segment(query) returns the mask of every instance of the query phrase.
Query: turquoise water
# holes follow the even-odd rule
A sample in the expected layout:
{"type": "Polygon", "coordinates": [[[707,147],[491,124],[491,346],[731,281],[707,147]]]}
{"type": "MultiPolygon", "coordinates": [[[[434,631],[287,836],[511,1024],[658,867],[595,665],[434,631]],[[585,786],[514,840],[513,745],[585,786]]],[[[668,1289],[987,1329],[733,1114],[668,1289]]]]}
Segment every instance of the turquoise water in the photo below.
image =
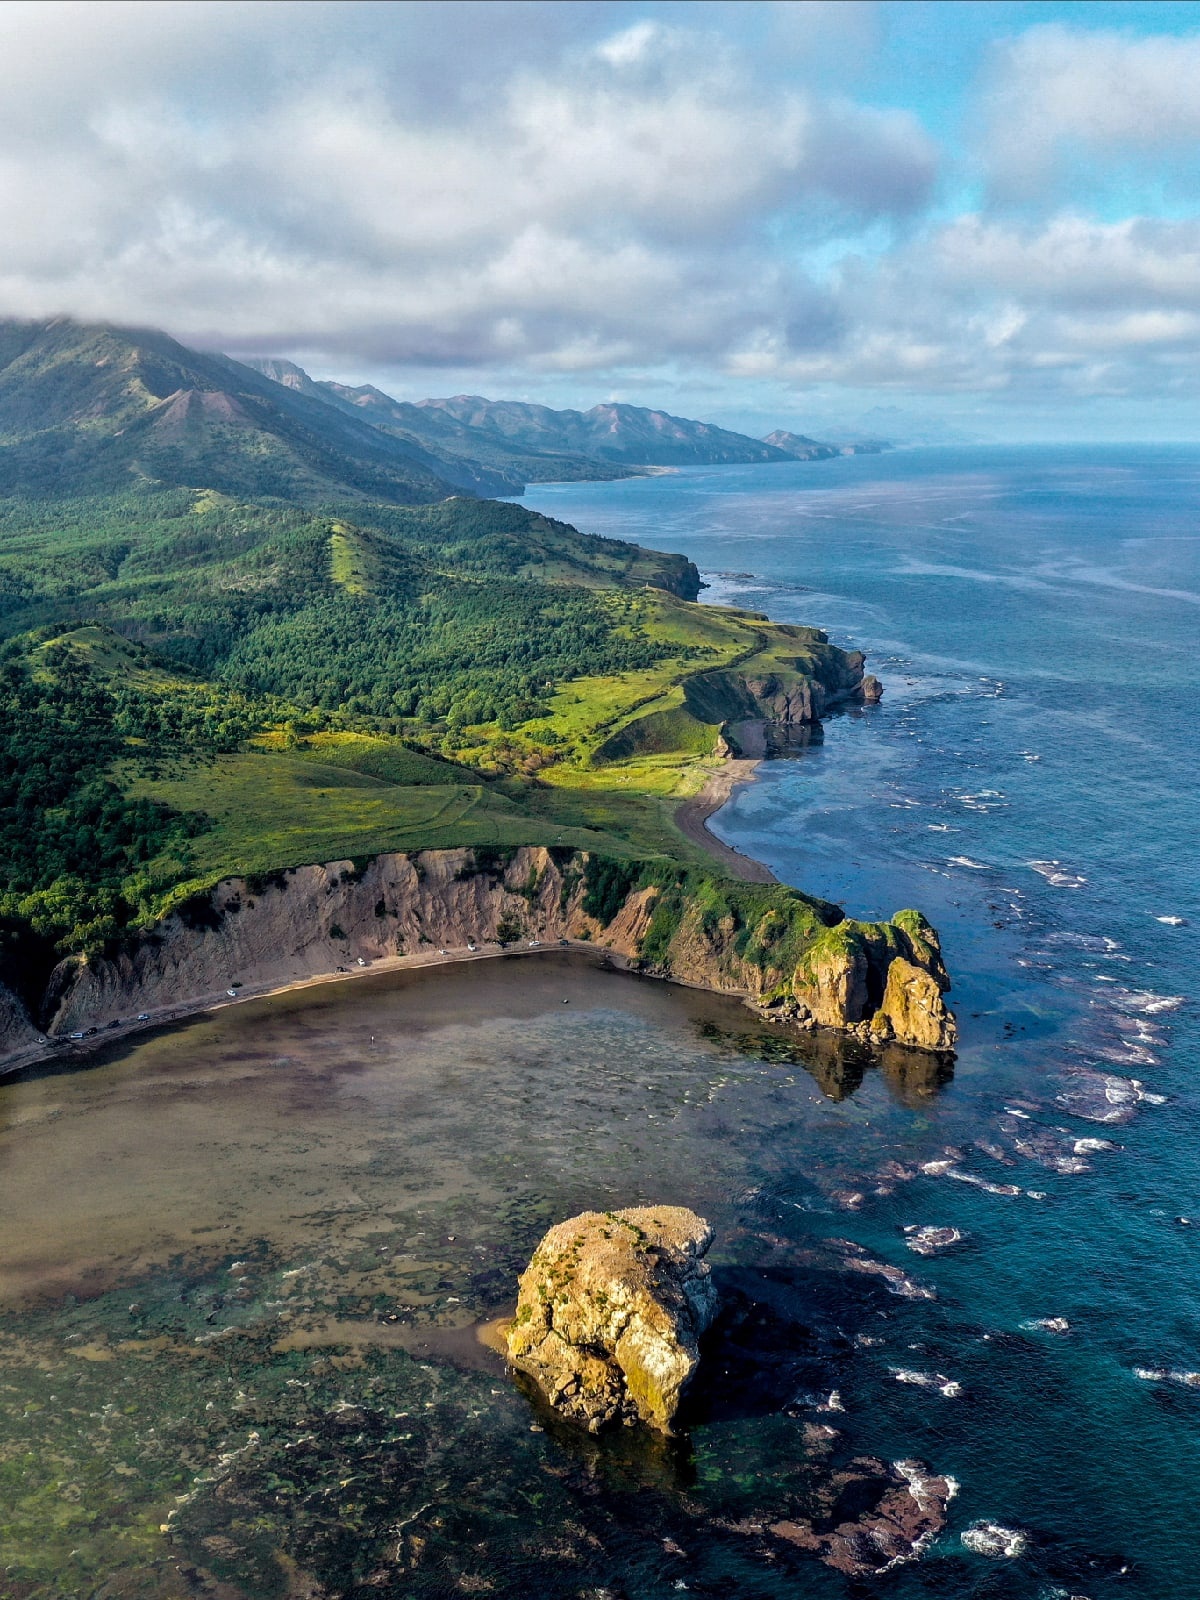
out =
{"type": "MultiPolygon", "coordinates": [[[[1021,1557],[944,1566],[937,1555],[888,1579],[895,1594],[1147,1596],[1159,1600],[1200,1592],[1194,1572],[1200,1393],[1185,1377],[1200,1368],[1200,1163],[1195,943],[1200,922],[1195,716],[1200,662],[1200,451],[1188,448],[931,449],[797,467],[731,468],[615,484],[537,487],[525,502],[586,529],[687,552],[713,585],[707,596],[824,627],[836,642],[864,649],[886,689],[882,705],[829,719],[822,745],[764,768],[712,824],[720,836],[795,883],[869,916],[917,903],[941,928],[963,1035],[957,1070],[936,1111],[946,1142],[961,1154],[947,1173],[871,1185],[844,1220],[844,1233],[896,1261],[899,1228],[916,1222],[955,1226],[968,1236],[961,1248],[918,1265],[940,1298],[896,1307],[883,1350],[859,1357],[847,1425],[864,1449],[918,1452],[961,1481],[954,1525],[989,1518],[1027,1535],[1021,1557]],[[894,1367],[943,1375],[964,1387],[954,1399],[894,1377],[894,1367]],[[1066,1332],[1027,1326],[1065,1317],[1066,1332]],[[965,1177],[1023,1192],[993,1194],[965,1177]]],[[[935,1126],[897,1152],[881,1134],[877,1156],[937,1159],[935,1126]]],[[[794,1193],[780,1176],[773,1187],[781,1217],[794,1193]]]]}
{"type": "Polygon", "coordinates": [[[1177,1600],[1200,1592],[1193,1570],[1200,1449],[1197,1096],[1195,748],[1198,451],[947,451],[537,489],[528,501],[585,528],[688,552],[721,598],[827,628],[836,641],[864,648],[887,688],[882,705],[832,717],[804,755],[764,765],[713,826],[787,879],[869,915],[917,903],[941,926],[963,1038],[953,1073],[906,1051],[875,1060],[826,1036],[787,1043],[735,1002],[633,977],[559,951],[360,979],[243,1004],[111,1047],[85,1069],[46,1067],[0,1085],[0,1600],[429,1600],[469,1593],[548,1600],[788,1599],[1177,1600]],[[547,1225],[579,1210],[664,1200],[696,1206],[718,1229],[712,1259],[725,1304],[679,1441],[581,1438],[531,1405],[475,1330],[512,1309],[516,1276],[547,1225]],[[923,1461],[960,1482],[946,1529],[913,1564],[853,1581],[747,1530],[812,1511],[831,1473],[861,1454],[923,1461]],[[912,1252],[907,1227],[957,1228],[962,1241],[934,1257],[912,1252]],[[973,1523],[1011,1530],[1010,1558],[970,1548],[973,1523]]]}

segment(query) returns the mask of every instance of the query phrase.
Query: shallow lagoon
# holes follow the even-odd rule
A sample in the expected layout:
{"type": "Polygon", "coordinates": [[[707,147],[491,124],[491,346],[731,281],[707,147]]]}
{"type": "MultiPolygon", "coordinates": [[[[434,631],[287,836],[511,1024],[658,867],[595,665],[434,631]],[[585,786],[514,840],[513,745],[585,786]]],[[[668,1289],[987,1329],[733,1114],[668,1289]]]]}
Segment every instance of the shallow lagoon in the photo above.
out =
{"type": "Polygon", "coordinates": [[[0,1286],[0,1594],[8,1595],[625,1595],[849,1595],[1176,1600],[1194,1587],[1194,1491],[1200,1468],[1200,1294],[1196,1107],[1194,745],[1197,452],[945,452],[537,490],[529,502],[588,527],[689,550],[724,594],[866,648],[889,688],[881,708],[830,720],[823,744],[764,769],[715,823],[722,835],[792,880],[869,915],[916,901],[942,926],[964,1038],[952,1078],[909,1056],[874,1067],[856,1052],[785,1041],[736,1004],[598,969],[556,953],[355,982],[246,1004],[129,1046],[91,1068],[0,1084],[0,1286]],[[732,1307],[682,1440],[659,1448],[625,1435],[595,1444],[557,1429],[507,1379],[471,1330],[511,1304],[512,1284],[543,1226],[583,1205],[692,1203],[717,1225],[716,1270],[732,1307]],[[804,1505],[838,1461],[861,1452],[923,1459],[960,1480],[948,1530],[921,1559],[857,1589],[813,1561],[783,1571],[736,1529],[747,1517],[804,1505]],[[1020,1555],[994,1559],[964,1547],[961,1534],[983,1518],[1023,1532],[1020,1555]],[[964,1242],[929,1259],[907,1249],[905,1227],[954,1226],[964,1242]]]}
{"type": "MultiPolygon", "coordinates": [[[[442,1593],[450,1575],[517,1586],[532,1561],[547,1592],[577,1593],[588,1574],[602,1586],[661,1559],[663,1530],[680,1524],[688,1537],[759,1491],[781,1508],[806,1491],[805,1423],[822,1397],[780,1409],[847,1363],[848,1333],[795,1320],[795,1287],[780,1266],[798,1246],[815,1281],[847,1276],[841,1248],[805,1239],[765,1196],[764,1181],[788,1190],[787,1209],[804,1221],[834,1210],[826,1195],[846,1183],[844,1123],[853,1147],[866,1127],[889,1127],[897,1148],[925,1149],[946,1071],[930,1059],[901,1050],[877,1063],[833,1040],[788,1042],[733,1002],[611,971],[600,961],[553,952],[345,983],[249,1003],[156,1035],[86,1069],[44,1070],[0,1086],[0,1200],[5,1216],[0,1436],[7,1461],[4,1553],[14,1594],[91,1594],[102,1577],[117,1581],[106,1593],[204,1593],[180,1572],[193,1565],[249,1595],[305,1592],[289,1560],[331,1594],[370,1578],[397,1593],[442,1593]],[[697,1206],[720,1228],[719,1269],[734,1296],[768,1269],[790,1333],[765,1340],[769,1395],[753,1367],[698,1394],[691,1445],[575,1442],[529,1405],[472,1328],[511,1307],[516,1276],[547,1223],[578,1209],[651,1201],[665,1194],[697,1206]],[[625,1529],[625,1497],[651,1491],[666,1503],[625,1529]],[[835,1159],[797,1173],[795,1150],[827,1144],[835,1159]]],[[[853,1283],[844,1312],[852,1321],[871,1316],[878,1294],[853,1283]]],[[[747,1363],[734,1338],[725,1357],[747,1363]]]]}

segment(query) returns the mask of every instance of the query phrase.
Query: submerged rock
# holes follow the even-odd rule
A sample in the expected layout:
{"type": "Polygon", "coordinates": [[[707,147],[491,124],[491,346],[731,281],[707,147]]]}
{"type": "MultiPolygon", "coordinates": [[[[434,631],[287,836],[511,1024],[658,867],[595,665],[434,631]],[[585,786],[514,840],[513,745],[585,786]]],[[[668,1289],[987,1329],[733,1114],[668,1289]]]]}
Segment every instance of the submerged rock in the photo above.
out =
{"type": "Polygon", "coordinates": [[[906,1236],[905,1243],[910,1250],[923,1256],[934,1256],[964,1240],[963,1231],[951,1226],[930,1225],[908,1225],[903,1230],[906,1236]]]}
{"type": "Polygon", "coordinates": [[[873,1458],[859,1458],[833,1477],[824,1497],[829,1503],[817,1517],[782,1521],[772,1524],[767,1531],[785,1544],[814,1553],[827,1565],[850,1576],[868,1576],[917,1558],[947,1524],[946,1507],[958,1488],[952,1477],[936,1474],[922,1462],[909,1460],[887,1464],[873,1458]]]}
{"type": "Polygon", "coordinates": [[[668,1433],[679,1401],[699,1362],[698,1340],[716,1315],[717,1295],[704,1259],[714,1234],[706,1220],[681,1207],[662,1206],[585,1213],[549,1229],[521,1277],[517,1313],[507,1335],[508,1356],[514,1367],[531,1377],[557,1412],[595,1433],[608,1422],[642,1423],[668,1433]]]}
{"type": "Polygon", "coordinates": [[[1023,1553],[1027,1543],[1025,1535],[1021,1531],[1008,1528],[991,1521],[982,1520],[974,1523],[961,1534],[961,1543],[975,1554],[996,1558],[1015,1559],[1023,1553]]]}

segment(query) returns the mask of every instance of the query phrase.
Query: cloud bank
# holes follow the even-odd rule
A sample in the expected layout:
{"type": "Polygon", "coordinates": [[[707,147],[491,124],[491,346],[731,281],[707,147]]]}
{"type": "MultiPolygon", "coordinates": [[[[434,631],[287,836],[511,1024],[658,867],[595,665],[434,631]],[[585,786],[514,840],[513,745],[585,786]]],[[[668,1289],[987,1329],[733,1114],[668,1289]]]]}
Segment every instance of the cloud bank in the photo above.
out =
{"type": "Polygon", "coordinates": [[[183,338],[237,351],[301,351],[330,370],[403,369],[418,388],[436,388],[438,369],[476,374],[493,389],[537,382],[600,389],[663,372],[734,397],[740,385],[866,389],[1078,403],[1090,396],[1193,395],[1200,326],[1200,223],[1196,220],[1199,36],[1136,36],[1053,24],[981,44],[977,80],[962,90],[973,143],[931,132],[917,84],[907,103],[870,93],[872,66],[905,16],[867,6],[279,4],[10,4],[0,8],[0,197],[7,232],[0,262],[0,312],[28,316],[58,313],[166,326],[183,338]]]}

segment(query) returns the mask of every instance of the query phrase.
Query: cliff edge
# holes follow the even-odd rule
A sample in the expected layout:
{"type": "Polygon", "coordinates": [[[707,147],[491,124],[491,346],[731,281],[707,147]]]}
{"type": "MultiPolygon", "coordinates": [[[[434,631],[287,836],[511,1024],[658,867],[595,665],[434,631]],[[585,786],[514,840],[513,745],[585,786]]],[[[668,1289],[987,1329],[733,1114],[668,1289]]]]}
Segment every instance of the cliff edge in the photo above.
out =
{"type": "Polygon", "coordinates": [[[834,1028],[873,1043],[891,1040],[929,1051],[951,1051],[956,1027],[943,997],[949,985],[936,933],[917,911],[900,912],[889,922],[863,923],[844,918],[838,908],[777,884],[742,883],[662,859],[635,861],[567,849],[524,846],[502,850],[461,849],[382,854],[366,862],[341,861],[278,872],[265,879],[230,878],[182,903],[159,923],[107,956],[63,960],[29,1013],[14,1005],[0,1011],[0,1052],[13,1053],[28,1044],[31,1020],[59,1037],[139,1015],[202,1009],[244,988],[262,990],[348,970],[357,963],[448,947],[571,939],[610,951],[649,974],[744,998],[759,1010],[803,1028],[834,1028]]]}

